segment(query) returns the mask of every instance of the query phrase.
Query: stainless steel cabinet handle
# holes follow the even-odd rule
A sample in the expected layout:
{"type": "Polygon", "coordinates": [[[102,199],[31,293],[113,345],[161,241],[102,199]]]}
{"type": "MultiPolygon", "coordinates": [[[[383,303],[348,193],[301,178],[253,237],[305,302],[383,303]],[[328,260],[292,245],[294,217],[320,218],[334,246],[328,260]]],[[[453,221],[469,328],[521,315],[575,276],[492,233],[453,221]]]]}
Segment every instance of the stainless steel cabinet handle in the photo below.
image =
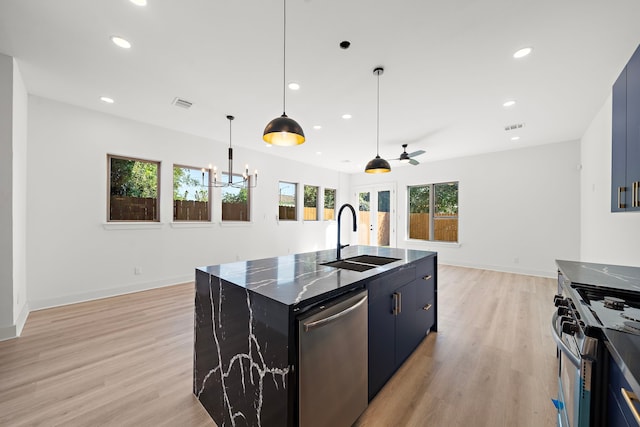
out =
{"type": "Polygon", "coordinates": [[[423,279],[423,280],[427,281],[431,279],[432,277],[432,275],[426,275],[428,276],[424,276],[423,279]]]}
{"type": "Polygon", "coordinates": [[[640,402],[636,394],[625,389],[621,387],[621,392],[635,419],[638,424],[640,424],[640,415],[633,402],[640,402]]]}
{"type": "Polygon", "coordinates": [[[398,298],[399,304],[398,313],[399,315],[402,311],[402,295],[399,291],[398,293],[398,298]]]}
{"type": "Polygon", "coordinates": [[[627,207],[626,206],[622,201],[622,193],[626,191],[626,187],[618,187],[618,198],[617,200],[619,209],[623,209],[627,207]]]}
{"type": "Polygon", "coordinates": [[[432,304],[427,304],[427,305],[423,307],[423,310],[427,311],[431,309],[432,308],[432,304]]]}
{"type": "Polygon", "coordinates": [[[640,207],[640,205],[638,191],[640,187],[640,182],[638,181],[632,183],[632,207],[640,207]]]}
{"type": "Polygon", "coordinates": [[[325,318],[320,319],[312,322],[304,323],[304,328],[305,332],[306,332],[312,329],[321,327],[332,322],[354,310],[364,303],[367,299],[366,295],[354,304],[339,312],[325,318]]]}
{"type": "Polygon", "coordinates": [[[399,314],[398,307],[398,293],[394,293],[392,294],[393,300],[393,308],[392,313],[393,315],[397,315],[399,314]]]}

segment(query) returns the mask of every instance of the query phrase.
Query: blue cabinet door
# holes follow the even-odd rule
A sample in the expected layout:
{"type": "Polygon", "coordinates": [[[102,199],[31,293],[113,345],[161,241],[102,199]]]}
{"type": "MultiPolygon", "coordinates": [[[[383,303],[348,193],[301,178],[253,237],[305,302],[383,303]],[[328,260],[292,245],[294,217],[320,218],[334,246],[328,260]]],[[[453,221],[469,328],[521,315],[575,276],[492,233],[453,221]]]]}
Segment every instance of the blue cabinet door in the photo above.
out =
{"type": "Polygon", "coordinates": [[[622,394],[622,389],[631,390],[631,387],[624,377],[620,369],[611,356],[609,359],[609,372],[607,410],[607,427],[639,427],[631,411],[622,394]]]}
{"type": "Polygon", "coordinates": [[[368,325],[368,340],[369,346],[368,357],[369,381],[368,388],[370,400],[374,397],[392,375],[395,371],[395,323],[396,317],[393,313],[394,301],[392,294],[388,294],[370,301],[368,309],[369,310],[368,325]]]}
{"type": "Polygon", "coordinates": [[[627,68],[625,68],[613,85],[612,98],[612,171],[611,194],[611,211],[616,212],[625,211],[629,203],[626,199],[630,193],[627,188],[626,181],[627,123],[627,68]]]}
{"type": "Polygon", "coordinates": [[[399,312],[396,318],[396,355],[395,359],[396,367],[400,366],[414,350],[424,336],[421,332],[417,319],[416,303],[417,299],[416,290],[417,292],[417,281],[414,281],[400,288],[396,292],[400,297],[399,312]]]}
{"type": "Polygon", "coordinates": [[[627,210],[640,210],[640,101],[640,46],[634,54],[627,65],[627,120],[626,143],[626,180],[629,194],[628,199],[627,210]]]}

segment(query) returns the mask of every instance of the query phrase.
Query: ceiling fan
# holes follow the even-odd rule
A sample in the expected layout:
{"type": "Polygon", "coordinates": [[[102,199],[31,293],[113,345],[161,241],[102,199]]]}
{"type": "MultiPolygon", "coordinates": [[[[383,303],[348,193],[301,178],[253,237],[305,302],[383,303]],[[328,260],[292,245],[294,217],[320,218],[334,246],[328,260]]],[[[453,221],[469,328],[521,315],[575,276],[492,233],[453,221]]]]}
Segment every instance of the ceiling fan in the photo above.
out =
{"type": "Polygon", "coordinates": [[[407,162],[411,164],[412,165],[418,165],[419,163],[418,161],[413,158],[416,157],[420,155],[425,153],[425,151],[423,150],[418,150],[414,152],[410,153],[407,153],[406,150],[408,144],[402,144],[403,150],[399,158],[392,160],[398,160],[402,162],[407,162]]]}

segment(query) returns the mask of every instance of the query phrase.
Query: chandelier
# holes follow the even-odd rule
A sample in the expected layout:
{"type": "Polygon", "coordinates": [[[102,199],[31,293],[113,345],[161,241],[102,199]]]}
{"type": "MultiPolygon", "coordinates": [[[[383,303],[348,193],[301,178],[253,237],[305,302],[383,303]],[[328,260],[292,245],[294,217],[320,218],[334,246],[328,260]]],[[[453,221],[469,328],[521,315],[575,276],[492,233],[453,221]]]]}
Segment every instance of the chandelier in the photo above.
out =
{"type": "MultiPolygon", "coordinates": [[[[230,115],[225,116],[229,121],[229,137],[228,160],[228,167],[227,180],[219,179],[217,169],[218,167],[209,165],[209,169],[213,171],[213,176],[208,185],[210,187],[221,187],[246,188],[253,188],[257,186],[258,174],[256,169],[253,175],[249,175],[249,169],[248,164],[245,165],[245,169],[242,175],[242,181],[238,180],[234,181],[233,168],[232,128],[231,124],[235,117],[230,115]]],[[[204,186],[204,177],[205,169],[202,169],[203,181],[204,186]]],[[[225,178],[221,176],[220,178],[225,178]]]]}

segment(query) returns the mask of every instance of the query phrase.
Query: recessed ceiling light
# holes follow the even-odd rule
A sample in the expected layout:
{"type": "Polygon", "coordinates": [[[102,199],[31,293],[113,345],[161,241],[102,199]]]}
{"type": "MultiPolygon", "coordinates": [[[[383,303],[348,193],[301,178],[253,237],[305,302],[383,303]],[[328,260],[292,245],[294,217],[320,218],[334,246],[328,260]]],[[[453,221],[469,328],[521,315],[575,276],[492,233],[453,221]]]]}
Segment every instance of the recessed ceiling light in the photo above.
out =
{"type": "Polygon", "coordinates": [[[147,4],[147,0],[130,0],[130,2],[138,6],[146,6],[147,4]]]}
{"type": "Polygon", "coordinates": [[[266,147],[271,148],[272,146],[272,144],[267,144],[269,143],[265,144],[266,147]]]}
{"type": "Polygon", "coordinates": [[[127,49],[131,48],[131,43],[125,39],[118,36],[111,36],[111,39],[113,43],[122,48],[127,49]]]}
{"type": "Polygon", "coordinates": [[[512,138],[511,136],[511,141],[516,141],[520,139],[520,137],[518,136],[513,136],[512,138]]]}
{"type": "Polygon", "coordinates": [[[510,100],[503,103],[503,107],[507,107],[507,108],[515,105],[516,103],[516,101],[514,100],[510,100]]]}
{"type": "Polygon", "coordinates": [[[109,104],[113,104],[114,102],[114,100],[112,98],[104,96],[100,97],[100,99],[101,101],[109,104]]]}
{"type": "Polygon", "coordinates": [[[300,85],[299,84],[295,82],[292,82],[288,84],[289,89],[294,90],[298,90],[300,89],[300,85]]]}
{"type": "Polygon", "coordinates": [[[343,114],[342,117],[344,119],[351,119],[352,117],[352,115],[350,114],[343,114]]]}
{"type": "Polygon", "coordinates": [[[314,124],[313,129],[318,130],[322,128],[323,127],[319,125],[315,125],[314,124]]]}
{"type": "Polygon", "coordinates": [[[318,151],[317,150],[316,155],[322,155],[322,152],[318,151]]]}
{"type": "Polygon", "coordinates": [[[525,47],[515,52],[513,55],[514,58],[522,58],[528,55],[532,52],[533,48],[529,47],[525,47]]]}

